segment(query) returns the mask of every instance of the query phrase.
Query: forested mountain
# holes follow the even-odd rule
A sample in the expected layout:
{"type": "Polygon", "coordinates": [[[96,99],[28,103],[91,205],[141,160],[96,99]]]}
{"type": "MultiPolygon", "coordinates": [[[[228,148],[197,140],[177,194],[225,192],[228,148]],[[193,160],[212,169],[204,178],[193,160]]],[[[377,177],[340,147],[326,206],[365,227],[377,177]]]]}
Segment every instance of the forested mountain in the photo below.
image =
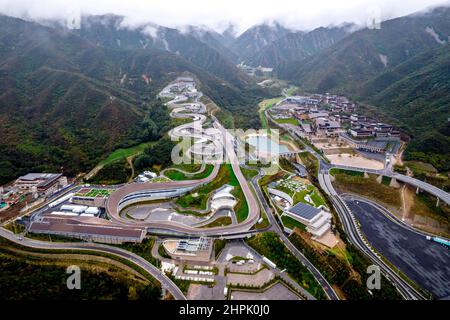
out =
{"type": "Polygon", "coordinates": [[[380,29],[365,29],[355,32],[318,54],[300,63],[294,61],[285,65],[277,70],[278,75],[282,78],[291,80],[301,84],[306,89],[312,89],[320,91],[325,91],[341,89],[352,89],[375,76],[394,67],[412,57],[426,50],[439,47],[448,42],[450,34],[450,8],[438,8],[430,12],[411,15],[382,22],[380,29]]]}
{"type": "Polygon", "coordinates": [[[352,96],[358,100],[370,104],[375,112],[384,114],[400,125],[414,137],[406,153],[407,157],[428,161],[442,170],[450,170],[450,148],[448,132],[448,118],[450,118],[450,76],[449,62],[450,22],[450,8],[440,7],[424,13],[419,13],[382,22],[380,29],[366,29],[355,32],[318,54],[301,62],[290,62],[278,68],[278,76],[295,82],[305,90],[317,92],[341,92],[352,96]]]}
{"type": "Polygon", "coordinates": [[[198,30],[190,30],[196,32],[184,32],[150,23],[134,27],[127,26],[124,16],[108,15],[100,16],[82,16],[81,27],[76,33],[82,37],[92,42],[104,47],[118,50],[155,49],[165,50],[179,55],[194,64],[220,78],[221,78],[234,85],[246,85],[250,80],[244,73],[240,71],[230,59],[235,58],[229,50],[222,46],[220,42],[213,38],[212,33],[204,34],[200,36],[198,30]]]}
{"type": "Polygon", "coordinates": [[[374,105],[379,110],[402,123],[407,131],[413,135],[413,139],[406,154],[407,158],[414,158],[423,160],[431,163],[436,167],[442,170],[450,170],[450,45],[446,45],[441,48],[432,49],[409,59],[391,70],[385,72],[364,84],[358,91],[358,99],[374,105]]]}
{"type": "Polygon", "coordinates": [[[224,56],[234,63],[237,63],[239,59],[237,54],[229,48],[234,39],[227,31],[227,30],[222,34],[211,29],[205,27],[191,26],[183,27],[181,31],[190,35],[196,38],[207,45],[216,50],[224,56]]]}
{"type": "Polygon", "coordinates": [[[256,67],[261,66],[274,68],[280,65],[290,62],[298,62],[309,57],[313,56],[322,50],[332,45],[352,32],[354,25],[350,24],[346,24],[339,27],[321,27],[308,32],[290,32],[262,48],[246,61],[246,64],[256,67]]]}
{"type": "Polygon", "coordinates": [[[254,26],[250,28],[243,33],[232,43],[230,48],[237,54],[239,55],[240,60],[246,63],[247,60],[253,56],[256,52],[290,32],[290,30],[277,23],[271,24],[263,24],[254,26]]]}
{"type": "Polygon", "coordinates": [[[155,98],[157,92],[169,81],[184,72],[188,72],[199,79],[203,91],[221,106],[234,107],[245,107],[261,93],[256,90],[248,90],[238,84],[232,84],[209,73],[175,53],[156,49],[114,49],[99,45],[61,28],[49,28],[36,23],[0,15],[0,137],[0,168],[0,184],[28,171],[58,171],[62,165],[66,174],[74,174],[92,168],[99,159],[118,146],[125,146],[159,138],[163,131],[165,108],[155,98]]]}

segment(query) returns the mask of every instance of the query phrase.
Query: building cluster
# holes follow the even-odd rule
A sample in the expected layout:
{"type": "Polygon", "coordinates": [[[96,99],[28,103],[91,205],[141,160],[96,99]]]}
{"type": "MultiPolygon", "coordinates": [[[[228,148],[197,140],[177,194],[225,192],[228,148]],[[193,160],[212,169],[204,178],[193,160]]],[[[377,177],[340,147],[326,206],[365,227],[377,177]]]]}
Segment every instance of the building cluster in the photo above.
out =
{"type": "Polygon", "coordinates": [[[354,148],[363,151],[379,153],[384,153],[388,152],[395,153],[398,149],[400,145],[400,132],[391,125],[379,121],[375,119],[354,113],[357,106],[345,97],[336,95],[326,94],[313,94],[306,96],[294,96],[285,98],[269,111],[271,118],[276,120],[283,119],[294,118],[298,120],[298,125],[289,124],[289,130],[298,136],[311,140],[314,138],[336,138],[354,148]]]}
{"type": "Polygon", "coordinates": [[[61,206],[59,211],[52,211],[51,213],[52,215],[67,216],[78,216],[91,217],[98,216],[100,213],[100,209],[97,207],[91,207],[80,205],[75,205],[67,204],[61,206]]]}
{"type": "Polygon", "coordinates": [[[118,225],[108,220],[101,218],[105,205],[107,199],[115,189],[102,189],[87,187],[83,187],[77,192],[69,193],[48,204],[48,206],[43,208],[41,214],[30,220],[27,229],[28,231],[34,233],[54,235],[113,244],[119,244],[125,242],[134,242],[139,243],[144,239],[146,232],[145,228],[118,225]]]}
{"type": "Polygon", "coordinates": [[[325,94],[314,94],[306,96],[294,96],[288,97],[282,101],[285,103],[290,103],[305,108],[305,110],[311,110],[316,112],[320,110],[326,110],[332,112],[332,113],[351,112],[356,108],[356,105],[344,96],[335,95],[327,93],[325,94]]]}
{"type": "Polygon", "coordinates": [[[297,96],[287,97],[275,106],[271,111],[271,117],[275,119],[294,118],[299,121],[299,127],[296,129],[301,136],[323,135],[329,137],[336,137],[339,133],[344,132],[343,126],[344,122],[348,121],[349,117],[345,115],[351,113],[356,108],[355,104],[350,102],[346,97],[328,94],[315,94],[307,96],[297,96]]]}
{"type": "MultiPolygon", "coordinates": [[[[271,183],[267,189],[269,194],[277,207],[282,210],[282,217],[287,216],[295,220],[306,227],[306,231],[308,231],[314,239],[318,239],[324,236],[331,229],[331,215],[323,205],[316,206],[312,200],[310,195],[306,195],[304,199],[309,203],[299,202],[295,204],[292,196],[288,194],[287,188],[292,193],[297,194],[309,189],[306,185],[295,182],[291,180],[279,180],[281,181],[271,183]],[[279,185],[284,188],[279,189],[279,185]]],[[[285,229],[289,229],[286,225],[285,229]]]]}
{"type": "Polygon", "coordinates": [[[172,83],[166,87],[161,91],[159,95],[162,97],[173,97],[173,95],[177,95],[181,93],[189,98],[190,97],[196,97],[198,94],[196,87],[196,84],[194,79],[190,77],[178,77],[175,82],[172,83]]]}
{"type": "Polygon", "coordinates": [[[401,133],[397,130],[391,125],[379,122],[372,118],[367,117],[356,114],[352,114],[350,117],[350,124],[351,122],[350,132],[351,136],[357,138],[380,137],[392,137],[399,138],[401,133]]]}
{"type": "Polygon", "coordinates": [[[238,64],[237,66],[240,70],[244,72],[248,75],[253,76],[271,76],[272,72],[273,72],[273,68],[259,66],[257,67],[253,67],[240,63],[242,64],[238,64]]]}
{"type": "Polygon", "coordinates": [[[30,195],[32,200],[35,200],[39,198],[45,198],[49,197],[68,185],[68,182],[66,177],[59,173],[29,173],[20,177],[11,184],[6,186],[0,187],[0,209],[16,205],[23,200],[25,196],[30,195]]]}

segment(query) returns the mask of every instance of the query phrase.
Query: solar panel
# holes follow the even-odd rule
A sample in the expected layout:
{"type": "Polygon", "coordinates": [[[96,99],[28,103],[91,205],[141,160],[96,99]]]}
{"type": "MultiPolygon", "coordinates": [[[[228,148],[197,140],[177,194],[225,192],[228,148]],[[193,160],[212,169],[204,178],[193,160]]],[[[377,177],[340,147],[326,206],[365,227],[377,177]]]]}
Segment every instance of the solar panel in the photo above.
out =
{"type": "Polygon", "coordinates": [[[322,211],[321,210],[312,206],[300,202],[296,204],[296,205],[289,209],[289,211],[293,214],[297,215],[307,220],[310,220],[322,211]]]}

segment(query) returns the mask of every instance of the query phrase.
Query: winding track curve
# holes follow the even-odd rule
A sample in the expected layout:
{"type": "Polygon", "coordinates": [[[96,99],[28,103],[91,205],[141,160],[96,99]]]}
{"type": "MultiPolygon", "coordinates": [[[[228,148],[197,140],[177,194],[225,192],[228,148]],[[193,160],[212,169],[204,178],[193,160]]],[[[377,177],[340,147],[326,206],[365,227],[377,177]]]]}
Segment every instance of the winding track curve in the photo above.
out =
{"type": "MultiPolygon", "coordinates": [[[[148,222],[136,221],[125,218],[120,216],[120,211],[129,204],[136,203],[149,200],[149,198],[136,199],[129,203],[126,199],[146,192],[171,191],[173,192],[181,189],[187,192],[199,186],[209,183],[215,179],[219,171],[221,163],[217,162],[214,163],[214,168],[210,175],[204,179],[196,180],[175,181],[156,183],[136,183],[125,185],[114,192],[109,198],[106,204],[106,210],[108,215],[111,220],[119,224],[156,230],[164,232],[173,232],[180,234],[191,236],[209,236],[241,234],[250,230],[254,224],[256,224],[260,216],[258,203],[247,181],[241,171],[239,166],[239,162],[235,153],[233,145],[234,137],[214,118],[214,130],[216,134],[212,135],[201,127],[207,119],[206,115],[194,113],[179,113],[185,109],[178,103],[184,100],[177,97],[166,104],[173,109],[170,115],[175,118],[192,118],[193,121],[179,126],[173,129],[168,133],[175,138],[193,138],[201,140],[203,144],[209,143],[215,144],[215,150],[221,149],[226,155],[234,173],[241,187],[248,205],[248,216],[241,224],[219,227],[201,229],[175,222],[169,221],[148,222]]],[[[197,104],[202,94],[200,92],[195,101],[197,104]]]]}

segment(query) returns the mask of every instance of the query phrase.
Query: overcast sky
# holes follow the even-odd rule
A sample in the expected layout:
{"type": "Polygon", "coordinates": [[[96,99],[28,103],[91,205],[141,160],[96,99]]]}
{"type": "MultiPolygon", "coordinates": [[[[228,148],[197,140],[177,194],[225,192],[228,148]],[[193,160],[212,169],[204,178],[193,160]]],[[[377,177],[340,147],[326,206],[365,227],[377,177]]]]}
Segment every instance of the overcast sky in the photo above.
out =
{"type": "Polygon", "coordinates": [[[175,27],[188,24],[209,26],[217,30],[223,29],[229,22],[235,24],[240,32],[254,24],[276,20],[291,28],[306,30],[321,26],[351,22],[364,25],[371,18],[386,20],[390,18],[401,16],[441,4],[450,5],[450,0],[305,0],[142,0],[0,0],[0,12],[19,17],[26,15],[32,18],[57,18],[64,19],[72,12],[80,11],[85,14],[98,14],[113,13],[128,16],[130,24],[137,24],[150,21],[164,26],[175,27]]]}

